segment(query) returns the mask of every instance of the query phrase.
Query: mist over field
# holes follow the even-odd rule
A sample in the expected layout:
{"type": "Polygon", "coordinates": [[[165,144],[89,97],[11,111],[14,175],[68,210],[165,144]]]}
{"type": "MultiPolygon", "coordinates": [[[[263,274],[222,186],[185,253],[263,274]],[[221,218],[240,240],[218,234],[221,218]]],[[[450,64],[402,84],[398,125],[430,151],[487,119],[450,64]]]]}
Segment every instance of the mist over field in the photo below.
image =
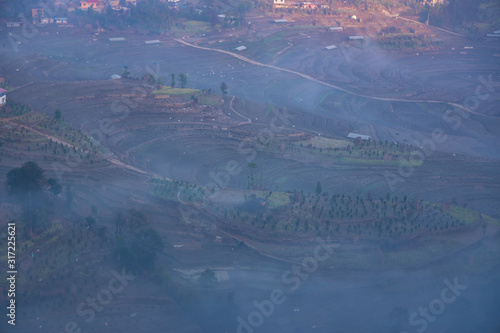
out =
{"type": "Polygon", "coordinates": [[[500,280],[500,113],[500,27],[498,2],[486,0],[410,1],[324,1],[310,2],[225,0],[221,1],[2,0],[0,4],[0,267],[1,332],[124,332],[329,332],[465,332],[500,332],[500,280]]]}

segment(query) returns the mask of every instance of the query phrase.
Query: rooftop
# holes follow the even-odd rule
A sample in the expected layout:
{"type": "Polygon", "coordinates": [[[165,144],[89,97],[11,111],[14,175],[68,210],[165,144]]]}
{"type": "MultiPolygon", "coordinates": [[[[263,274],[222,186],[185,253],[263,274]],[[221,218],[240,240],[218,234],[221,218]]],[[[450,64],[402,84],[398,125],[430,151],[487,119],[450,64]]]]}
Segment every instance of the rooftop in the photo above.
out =
{"type": "Polygon", "coordinates": [[[347,137],[350,138],[351,138],[355,139],[359,137],[360,138],[363,140],[369,140],[370,138],[370,136],[354,133],[349,133],[347,137]]]}

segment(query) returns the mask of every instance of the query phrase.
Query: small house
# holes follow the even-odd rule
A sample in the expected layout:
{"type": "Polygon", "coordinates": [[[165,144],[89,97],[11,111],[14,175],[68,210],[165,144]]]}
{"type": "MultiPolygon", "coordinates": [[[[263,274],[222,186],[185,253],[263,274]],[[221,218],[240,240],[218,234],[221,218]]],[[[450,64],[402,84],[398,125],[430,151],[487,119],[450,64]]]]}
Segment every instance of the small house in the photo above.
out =
{"type": "Polygon", "coordinates": [[[98,0],[83,0],[85,1],[80,1],[80,9],[85,10],[91,9],[95,11],[100,12],[104,9],[104,5],[102,1],[98,0]]]}
{"type": "Polygon", "coordinates": [[[54,19],[56,24],[67,24],[67,18],[65,17],[57,17],[54,19]]]}
{"type": "Polygon", "coordinates": [[[0,89],[0,106],[2,106],[6,104],[6,90],[1,88],[0,89]]]}
{"type": "Polygon", "coordinates": [[[317,3],[309,2],[302,2],[301,5],[301,9],[314,9],[318,8],[318,4],[317,3]]]}
{"type": "Polygon", "coordinates": [[[23,22],[6,22],[6,26],[10,28],[11,27],[20,27],[22,23],[23,22]]]}
{"type": "Polygon", "coordinates": [[[348,36],[348,40],[356,40],[363,41],[364,39],[364,37],[359,35],[354,35],[356,36],[348,36]]]}

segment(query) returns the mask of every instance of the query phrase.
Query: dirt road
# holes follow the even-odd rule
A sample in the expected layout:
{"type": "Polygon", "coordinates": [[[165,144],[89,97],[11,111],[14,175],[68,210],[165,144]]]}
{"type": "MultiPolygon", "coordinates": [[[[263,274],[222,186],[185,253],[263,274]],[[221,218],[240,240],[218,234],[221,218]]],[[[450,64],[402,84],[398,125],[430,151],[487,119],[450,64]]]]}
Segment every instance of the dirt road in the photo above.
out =
{"type": "Polygon", "coordinates": [[[397,98],[383,97],[371,96],[354,92],[344,88],[317,79],[309,75],[288,69],[266,64],[250,59],[238,54],[229,51],[218,49],[204,47],[192,44],[180,39],[174,38],[174,40],[184,45],[195,48],[215,52],[223,53],[238,59],[257,66],[265,67],[285,72],[299,76],[306,79],[352,95],[369,99],[392,102],[422,103],[432,103],[439,104],[446,103],[451,106],[455,107],[469,113],[476,114],[476,115],[491,118],[497,118],[492,116],[487,115],[476,112],[457,103],[432,100],[416,100],[397,98]]]}

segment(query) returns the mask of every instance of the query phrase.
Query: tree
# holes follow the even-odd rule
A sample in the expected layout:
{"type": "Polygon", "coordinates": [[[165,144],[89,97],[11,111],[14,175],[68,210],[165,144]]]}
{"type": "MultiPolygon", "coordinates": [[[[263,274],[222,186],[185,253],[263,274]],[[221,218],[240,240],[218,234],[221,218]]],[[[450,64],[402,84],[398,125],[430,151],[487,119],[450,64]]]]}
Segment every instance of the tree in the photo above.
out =
{"type": "Polygon", "coordinates": [[[171,86],[172,88],[175,87],[175,75],[173,72],[171,75],[171,86]]]}
{"type": "Polygon", "coordinates": [[[257,168],[258,167],[256,163],[254,162],[249,162],[247,165],[247,166],[250,170],[250,175],[247,182],[247,186],[250,190],[252,188],[255,182],[254,179],[253,170],[257,168]]]}
{"type": "Polygon", "coordinates": [[[85,219],[86,225],[87,223],[87,228],[91,229],[96,223],[95,217],[94,219],[92,216],[87,216],[85,219]]]}
{"type": "Polygon", "coordinates": [[[128,213],[128,217],[126,220],[126,228],[127,226],[131,232],[140,228],[146,227],[149,223],[146,216],[142,211],[135,209],[130,209],[126,212],[128,213]]]}
{"type": "Polygon", "coordinates": [[[48,183],[50,186],[50,192],[53,194],[51,195],[58,196],[62,191],[62,187],[55,178],[50,178],[49,180],[48,178],[48,183]]]}
{"type": "Polygon", "coordinates": [[[54,119],[59,120],[62,118],[62,113],[60,109],[56,109],[56,111],[54,113],[54,119]]]}
{"type": "Polygon", "coordinates": [[[214,271],[209,268],[204,271],[203,271],[198,279],[198,281],[203,287],[208,288],[214,287],[215,285],[218,281],[214,271]]]}
{"type": "Polygon", "coordinates": [[[321,183],[318,181],[316,185],[316,190],[315,188],[316,195],[320,195],[322,191],[321,183]]]}
{"type": "Polygon", "coordinates": [[[147,228],[139,231],[134,237],[131,243],[131,247],[133,250],[135,263],[134,268],[139,271],[143,271],[151,268],[155,261],[158,253],[162,251],[164,247],[164,243],[157,231],[151,228],[147,228]]]}
{"type": "Polygon", "coordinates": [[[124,78],[129,78],[130,72],[128,70],[128,66],[124,65],[126,66],[123,66],[124,70],[122,76],[124,78]]]}
{"type": "Polygon", "coordinates": [[[241,25],[244,25],[246,20],[246,13],[251,10],[252,6],[251,2],[249,1],[244,1],[240,3],[237,8],[238,16],[238,20],[241,25]]]}
{"type": "Polygon", "coordinates": [[[179,84],[181,88],[186,88],[187,82],[187,78],[185,74],[181,73],[179,74],[178,75],[179,79],[177,80],[179,80],[179,84]]]}
{"type": "Polygon", "coordinates": [[[10,194],[17,195],[23,195],[29,192],[41,191],[41,185],[43,178],[43,170],[39,167],[37,163],[33,162],[26,162],[19,168],[15,168],[11,170],[7,173],[7,184],[10,190],[10,194]]]}
{"type": "Polygon", "coordinates": [[[19,168],[11,169],[7,174],[7,184],[9,187],[9,194],[16,198],[19,202],[23,209],[24,220],[28,229],[27,231],[31,232],[39,225],[46,221],[46,208],[42,193],[42,187],[45,181],[42,169],[34,162],[26,162],[19,168]]]}
{"type": "Polygon", "coordinates": [[[136,273],[140,273],[152,268],[156,259],[158,253],[162,251],[165,245],[157,231],[151,228],[143,228],[138,230],[132,235],[126,235],[123,237],[118,237],[116,241],[114,250],[119,259],[119,261],[123,266],[136,273]]]}
{"type": "Polygon", "coordinates": [[[220,91],[223,95],[227,95],[228,92],[227,91],[228,87],[225,82],[222,82],[220,86],[220,91]]]}

